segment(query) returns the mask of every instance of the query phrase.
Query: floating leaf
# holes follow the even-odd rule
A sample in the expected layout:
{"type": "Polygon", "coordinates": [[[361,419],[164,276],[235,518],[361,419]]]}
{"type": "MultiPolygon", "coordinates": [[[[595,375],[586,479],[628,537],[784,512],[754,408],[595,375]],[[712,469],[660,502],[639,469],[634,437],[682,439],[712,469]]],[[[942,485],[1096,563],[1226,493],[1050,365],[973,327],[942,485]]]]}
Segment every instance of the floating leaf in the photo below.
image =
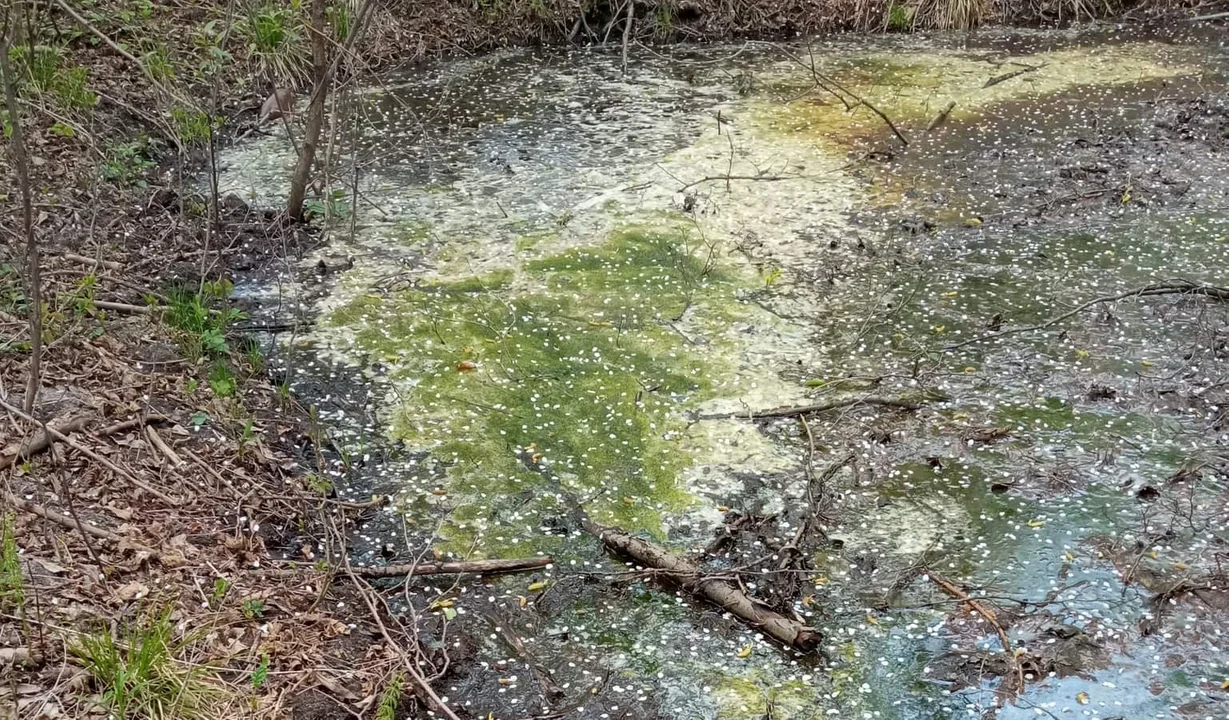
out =
{"type": "Polygon", "coordinates": [[[550,585],[549,581],[538,581],[530,584],[527,588],[529,592],[537,592],[546,589],[550,585]]]}
{"type": "Polygon", "coordinates": [[[1089,697],[1086,692],[1081,692],[1076,695],[1076,701],[1081,705],[1087,705],[1089,702],[1089,697]]]}
{"type": "Polygon", "coordinates": [[[744,659],[750,657],[752,653],[752,645],[747,645],[740,649],[737,653],[737,657],[740,659],[744,659]]]}

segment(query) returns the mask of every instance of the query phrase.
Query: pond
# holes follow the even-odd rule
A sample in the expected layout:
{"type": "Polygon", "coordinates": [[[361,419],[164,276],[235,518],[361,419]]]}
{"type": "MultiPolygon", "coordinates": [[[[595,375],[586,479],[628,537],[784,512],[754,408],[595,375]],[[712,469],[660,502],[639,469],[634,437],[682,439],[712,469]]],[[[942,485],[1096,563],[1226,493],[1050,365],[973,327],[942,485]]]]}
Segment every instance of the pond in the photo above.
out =
{"type": "MultiPolygon", "coordinates": [[[[553,556],[554,564],[535,574],[417,585],[402,596],[429,620],[424,636],[452,659],[439,688],[463,716],[620,718],[1223,717],[1229,704],[1224,561],[1229,530],[1224,408],[1229,390],[1229,313],[1213,286],[1229,285],[1228,56],[1221,37],[1107,30],[991,33],[633,49],[626,75],[618,51],[516,50],[431,64],[341,95],[326,153],[329,180],[313,207],[325,217],[329,246],[302,264],[345,268],[321,286],[296,273],[250,293],[309,309],[318,320],[309,335],[286,340],[283,362],[293,388],[318,406],[343,457],[331,481],[344,496],[390,493],[396,502],[357,532],[360,562],[410,562],[425,552],[458,559],[553,556]],[[611,558],[574,520],[575,509],[688,556],[759,601],[822,632],[821,652],[799,655],[719,610],[611,558]],[[826,403],[830,410],[755,419],[757,411],[826,403]],[[543,673],[564,691],[551,697],[543,673]]],[[[226,150],[221,187],[255,202],[279,203],[293,162],[293,145],[280,130],[226,150]]]]}

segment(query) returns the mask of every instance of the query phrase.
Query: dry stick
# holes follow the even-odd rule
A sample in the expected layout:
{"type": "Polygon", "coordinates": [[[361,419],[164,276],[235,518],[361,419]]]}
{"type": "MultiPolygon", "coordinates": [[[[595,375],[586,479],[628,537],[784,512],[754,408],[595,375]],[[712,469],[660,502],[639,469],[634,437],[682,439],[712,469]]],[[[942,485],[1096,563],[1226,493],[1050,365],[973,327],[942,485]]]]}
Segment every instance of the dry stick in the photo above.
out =
{"type": "Polygon", "coordinates": [[[760,411],[736,412],[705,414],[697,416],[698,420],[741,418],[753,419],[790,417],[860,405],[878,405],[916,411],[925,401],[921,398],[899,398],[875,396],[864,396],[816,404],[776,408],[760,411]]]}
{"type": "Polygon", "coordinates": [[[801,622],[786,617],[775,611],[755,602],[739,588],[724,579],[707,575],[694,563],[658,545],[639,539],[620,529],[600,525],[590,520],[579,506],[583,529],[599,538],[610,552],[633,560],[651,569],[668,571],[670,581],[699,598],[707,601],[727,611],[752,628],[760,631],[786,646],[805,652],[812,652],[819,644],[822,638],[818,632],[801,622]]]}
{"type": "MultiPolygon", "coordinates": [[[[149,485],[135,476],[130,472],[53,428],[47,427],[53,438],[68,445],[74,449],[115,472],[139,488],[172,505],[179,506],[183,502],[149,485]]],[[[1,400],[0,407],[30,422],[37,422],[33,417],[1,400]]]]}
{"type": "MultiPolygon", "coordinates": [[[[33,435],[20,443],[12,454],[0,458],[0,470],[4,470],[22,460],[27,460],[51,447],[53,437],[47,432],[41,429],[33,435]]],[[[80,416],[69,420],[62,425],[55,426],[56,430],[65,433],[79,432],[85,428],[91,419],[87,416],[80,416]]]]}
{"type": "Polygon", "coordinates": [[[42,340],[42,314],[40,264],[39,250],[33,227],[33,213],[29,174],[29,165],[26,152],[25,141],[9,58],[8,19],[0,30],[0,75],[2,73],[9,126],[11,131],[11,145],[22,205],[24,238],[26,242],[25,259],[25,279],[30,300],[28,310],[31,352],[29,373],[22,407],[27,412],[32,412],[40,385],[40,376],[43,345],[42,340]]]}
{"type": "MultiPolygon", "coordinates": [[[[830,77],[818,71],[813,62],[809,65],[801,60],[798,56],[777,43],[773,46],[796,62],[810,70],[817,86],[835,96],[849,109],[850,104],[840,93],[846,95],[854,100],[854,105],[861,105],[866,107],[881,119],[904,146],[908,146],[909,142],[889,117],[874,105],[862,97],[846,88],[830,77]]],[[[808,42],[808,52],[810,52],[810,46],[808,42]]]]}
{"type": "Polygon", "coordinates": [[[78,530],[89,534],[95,537],[117,543],[123,540],[120,536],[108,530],[85,523],[79,524],[69,517],[48,509],[40,505],[22,499],[6,491],[2,493],[5,502],[22,511],[30,513],[68,528],[78,530]]]}
{"type": "Polygon", "coordinates": [[[492,574],[528,571],[545,567],[554,562],[552,556],[542,556],[529,558],[503,559],[417,564],[395,565],[351,568],[353,572],[362,577],[369,578],[385,578],[447,574],[492,574]]]}
{"type": "Polygon", "coordinates": [[[119,262],[86,257],[72,253],[63,253],[60,257],[65,260],[92,267],[100,266],[111,270],[118,271],[123,270],[123,265],[119,262]]]}
{"type": "Polygon", "coordinates": [[[399,655],[403,665],[415,683],[448,720],[460,720],[453,710],[447,706],[430,685],[417,666],[401,646],[392,637],[384,623],[366,585],[354,572],[346,556],[344,569],[362,596],[371,614],[387,644],[399,655]]]}
{"type": "Polygon", "coordinates": [[[483,614],[482,616],[500,638],[531,670],[538,682],[543,700],[548,708],[553,707],[556,702],[564,698],[567,693],[550,676],[549,672],[525,646],[523,641],[508,627],[506,622],[502,622],[493,615],[483,614]]]}
{"type": "Polygon", "coordinates": [[[972,610],[983,617],[994,629],[1013,668],[1017,684],[1015,688],[1011,690],[1011,696],[1024,687],[1024,676],[1022,667],[1017,661],[1010,641],[1004,629],[998,621],[995,613],[976,600],[972,598],[960,588],[951,582],[927,568],[927,577],[944,592],[950,596],[959,600],[964,603],[972,610]]]}
{"type": "Polygon", "coordinates": [[[1202,295],[1224,301],[1229,299],[1229,289],[1183,281],[1184,282],[1149,285],[1115,295],[1097,297],[1067,312],[1035,325],[1012,328],[984,335],[944,347],[943,351],[950,351],[974,344],[1017,334],[1045,329],[1065,320],[1095,305],[1135,297],[1179,294],[1202,295]]]}
{"type": "Polygon", "coordinates": [[[1037,66],[1025,66],[1019,69],[993,77],[987,80],[982,89],[988,88],[1021,75],[1039,70],[1046,66],[1044,64],[1037,66]]]}
{"type": "Polygon", "coordinates": [[[32,650],[28,648],[20,647],[18,648],[0,648],[0,667],[10,667],[15,666],[36,667],[43,663],[43,655],[36,650],[32,650]]]}
{"type": "MultiPolygon", "coordinates": [[[[350,567],[350,572],[360,577],[372,579],[387,578],[406,578],[410,577],[451,574],[475,574],[484,575],[530,571],[548,566],[554,562],[551,556],[540,557],[451,562],[441,563],[420,563],[366,567],[350,567]]],[[[262,569],[261,572],[278,576],[291,576],[299,574],[302,570],[292,569],[262,569]]]]}
{"type": "Polygon", "coordinates": [[[634,19],[634,0],[628,0],[627,7],[626,21],[623,34],[622,51],[622,74],[626,76],[628,68],[628,50],[632,27],[634,19]]]}
{"type": "Polygon", "coordinates": [[[956,104],[954,101],[949,101],[931,121],[926,128],[926,132],[929,133],[945,122],[951,112],[954,108],[956,104]]]}
{"type": "Polygon", "coordinates": [[[170,460],[173,466],[178,467],[184,465],[184,460],[178,456],[175,452],[161,437],[152,425],[146,425],[145,431],[153,445],[164,455],[170,460]]]}
{"type": "Polygon", "coordinates": [[[138,314],[152,314],[160,308],[153,306],[141,306],[125,303],[121,303],[109,301],[96,301],[93,303],[96,307],[117,312],[124,312],[138,314]]]}

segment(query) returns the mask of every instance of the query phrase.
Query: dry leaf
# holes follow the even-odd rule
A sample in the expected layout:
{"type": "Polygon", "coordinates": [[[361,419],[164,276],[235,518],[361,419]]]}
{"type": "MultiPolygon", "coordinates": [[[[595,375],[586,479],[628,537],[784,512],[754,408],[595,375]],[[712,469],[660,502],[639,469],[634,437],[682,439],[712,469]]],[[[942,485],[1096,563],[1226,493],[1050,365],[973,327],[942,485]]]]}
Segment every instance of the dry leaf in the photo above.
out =
{"type": "Polygon", "coordinates": [[[146,597],[150,591],[149,587],[140,581],[132,581],[116,589],[112,596],[121,602],[128,602],[146,597]]]}

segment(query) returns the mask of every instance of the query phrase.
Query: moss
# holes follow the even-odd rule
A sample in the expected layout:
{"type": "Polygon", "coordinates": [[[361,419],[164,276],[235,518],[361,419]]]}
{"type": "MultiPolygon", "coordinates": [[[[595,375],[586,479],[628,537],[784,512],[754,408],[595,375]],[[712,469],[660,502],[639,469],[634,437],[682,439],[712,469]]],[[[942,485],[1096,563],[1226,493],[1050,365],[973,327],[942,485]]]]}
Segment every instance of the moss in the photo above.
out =
{"type": "Polygon", "coordinates": [[[393,234],[396,240],[404,245],[415,246],[424,244],[431,238],[432,228],[431,224],[424,221],[412,219],[399,222],[393,230],[393,234]]]}
{"type": "Polygon", "coordinates": [[[711,267],[686,235],[632,228],[614,234],[603,244],[526,263],[518,276],[508,270],[463,280],[432,283],[391,297],[364,296],[333,313],[331,322],[353,328],[360,350],[397,361],[389,376],[398,384],[402,404],[393,416],[393,435],[450,467],[447,490],[455,506],[446,535],[456,544],[475,542],[489,554],[522,554],[529,538],[537,550],[550,540],[536,536],[541,525],[567,512],[557,496],[560,489],[590,501],[586,508],[598,519],[631,529],[661,533],[661,512],[680,509],[690,500],[675,478],[692,461],[665,438],[679,427],[678,408],[708,395],[713,358],[696,356],[666,322],[689,308],[700,317],[728,314],[733,294],[728,278],[711,267]]]}

